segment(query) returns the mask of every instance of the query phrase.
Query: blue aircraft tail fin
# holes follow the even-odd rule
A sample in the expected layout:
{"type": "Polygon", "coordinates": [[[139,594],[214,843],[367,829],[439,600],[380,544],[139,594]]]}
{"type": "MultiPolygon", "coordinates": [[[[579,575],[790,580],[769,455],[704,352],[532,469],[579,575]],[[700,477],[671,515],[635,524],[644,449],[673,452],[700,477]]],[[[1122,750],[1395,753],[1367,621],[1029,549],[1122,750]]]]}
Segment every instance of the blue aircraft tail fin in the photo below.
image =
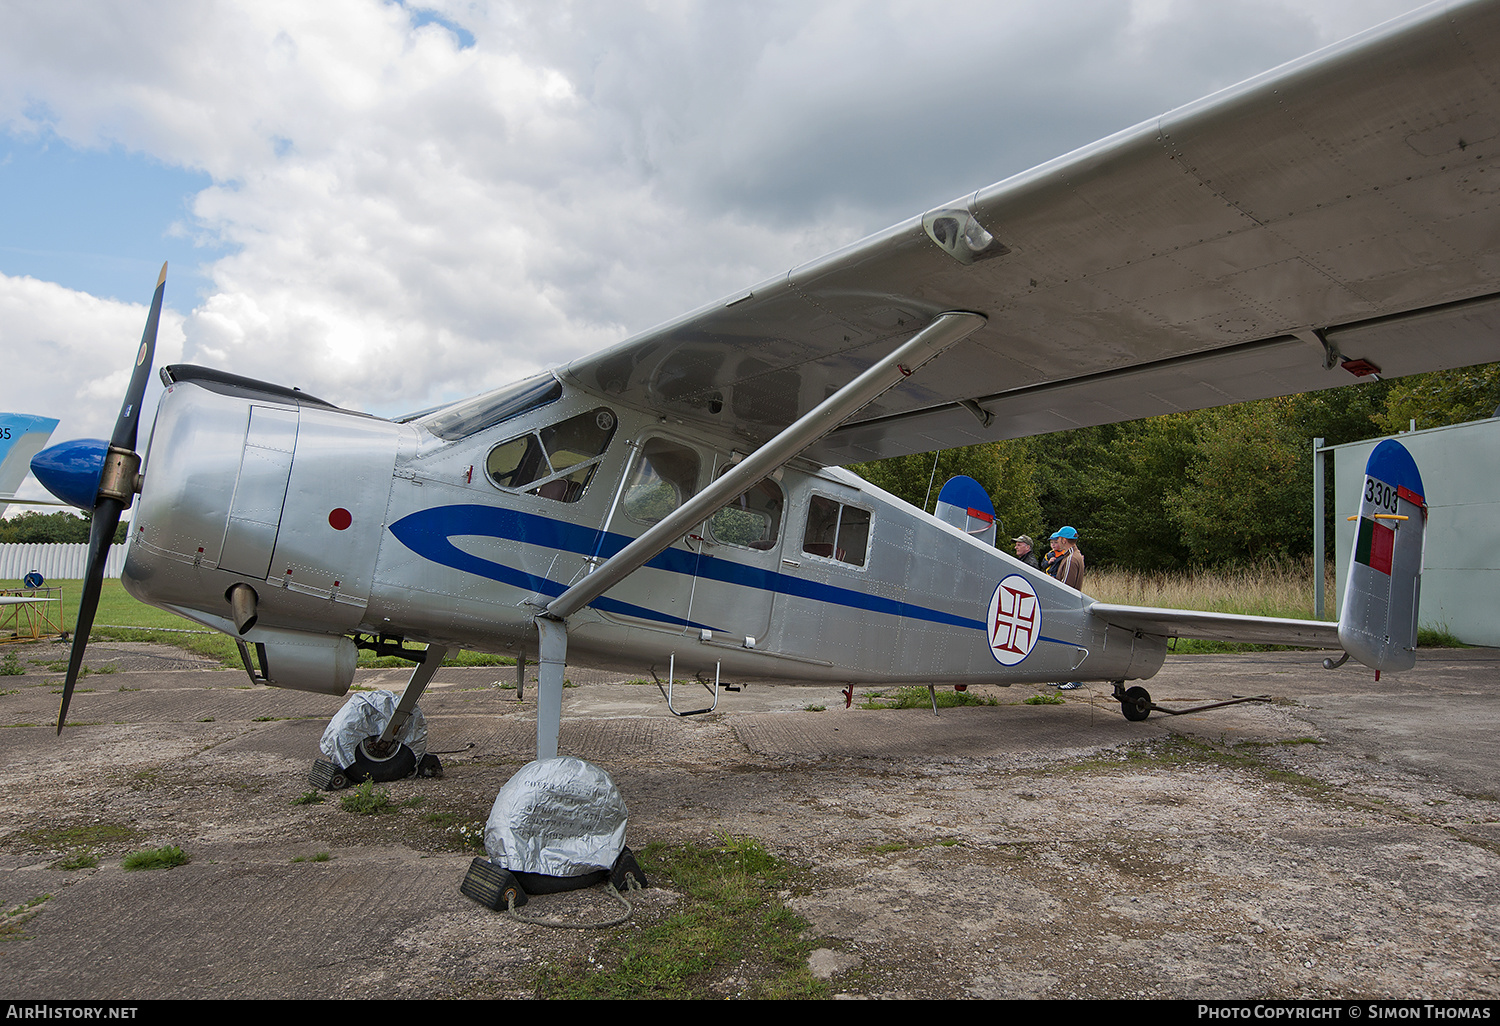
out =
{"type": "Polygon", "coordinates": [[[992,546],[996,544],[996,518],[993,503],[981,484],[969,477],[960,475],[949,479],[940,490],[934,513],[937,518],[992,546]]]}
{"type": "Polygon", "coordinates": [[[27,475],[31,458],[44,447],[58,422],[55,418],[21,414],[0,413],[0,512],[4,512],[5,500],[13,496],[27,475]]]}
{"type": "Polygon", "coordinates": [[[1422,481],[1416,463],[1403,445],[1389,438],[1375,447],[1367,462],[1353,553],[1350,559],[1338,629],[1339,641],[1347,653],[1376,670],[1402,670],[1414,667],[1427,509],[1422,481]]]}

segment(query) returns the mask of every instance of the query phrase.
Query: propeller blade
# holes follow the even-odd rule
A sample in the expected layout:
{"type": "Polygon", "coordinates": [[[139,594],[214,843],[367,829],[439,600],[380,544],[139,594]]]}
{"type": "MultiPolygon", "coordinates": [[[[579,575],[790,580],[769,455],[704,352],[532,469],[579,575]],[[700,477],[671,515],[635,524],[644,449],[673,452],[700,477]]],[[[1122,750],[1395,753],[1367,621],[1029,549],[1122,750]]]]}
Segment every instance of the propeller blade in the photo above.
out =
{"type": "Polygon", "coordinates": [[[141,401],[154,364],[154,352],[168,264],[164,262],[160,273],[135,363],[135,367],[111,440],[111,445],[133,451],[136,445],[141,401]]]}
{"type": "MultiPolygon", "coordinates": [[[[95,494],[84,585],[76,621],[57,725],[57,734],[61,733],[80,670],[98,605],[108,553],[123,512],[133,498],[125,486],[125,501],[110,495],[95,494]]],[[[152,369],[167,267],[164,262],[159,276],[129,385],[111,438],[110,447],[135,452],[141,402],[152,369]]]]}
{"type": "Polygon", "coordinates": [[[112,498],[102,498],[94,510],[90,533],[88,559],[80,605],[76,620],[57,724],[57,732],[60,736],[80,670],[101,591],[105,567],[111,543],[123,511],[123,504],[112,498]]]}

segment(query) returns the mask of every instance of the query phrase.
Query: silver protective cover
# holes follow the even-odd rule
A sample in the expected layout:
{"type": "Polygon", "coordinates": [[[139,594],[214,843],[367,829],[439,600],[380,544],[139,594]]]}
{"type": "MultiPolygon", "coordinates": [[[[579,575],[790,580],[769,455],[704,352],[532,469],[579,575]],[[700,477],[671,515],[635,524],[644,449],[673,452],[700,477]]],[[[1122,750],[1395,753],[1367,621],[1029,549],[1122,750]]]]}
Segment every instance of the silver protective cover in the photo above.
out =
{"type": "Polygon", "coordinates": [[[514,872],[528,872],[560,877],[580,876],[613,866],[624,846],[628,811],[612,779],[603,769],[573,756],[533,761],[521,769],[500,789],[485,828],[485,846],[492,862],[514,872]]]}
{"type": "MultiPolygon", "coordinates": [[[[341,767],[347,768],[354,763],[357,746],[364,739],[381,733],[394,714],[398,703],[398,695],[388,691],[354,693],[329,723],[322,737],[320,749],[331,760],[341,767]]],[[[424,716],[417,706],[397,735],[397,740],[407,745],[419,760],[425,754],[427,734],[424,716]]]]}

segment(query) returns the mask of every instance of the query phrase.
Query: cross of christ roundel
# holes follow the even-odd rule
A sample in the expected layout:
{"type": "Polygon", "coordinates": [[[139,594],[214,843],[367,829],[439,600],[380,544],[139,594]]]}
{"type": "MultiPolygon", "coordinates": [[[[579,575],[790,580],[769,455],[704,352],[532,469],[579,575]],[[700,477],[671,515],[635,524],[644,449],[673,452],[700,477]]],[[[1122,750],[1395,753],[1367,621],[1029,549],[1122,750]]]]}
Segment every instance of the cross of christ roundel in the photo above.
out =
{"type": "Polygon", "coordinates": [[[1041,630],[1041,615],[1039,603],[1034,587],[1023,575],[1013,574],[1001,580],[988,605],[987,628],[990,650],[997,662],[1007,666],[1014,665],[1024,660],[1034,646],[1041,630]]]}

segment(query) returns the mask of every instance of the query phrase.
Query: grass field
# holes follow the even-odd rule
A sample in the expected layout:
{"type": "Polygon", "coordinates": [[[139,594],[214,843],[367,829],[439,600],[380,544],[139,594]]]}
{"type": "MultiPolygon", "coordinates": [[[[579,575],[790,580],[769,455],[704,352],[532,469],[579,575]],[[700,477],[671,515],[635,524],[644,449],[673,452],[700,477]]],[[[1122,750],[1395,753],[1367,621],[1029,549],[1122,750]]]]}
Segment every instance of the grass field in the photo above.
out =
{"type": "MultiPolygon", "coordinates": [[[[1311,560],[1292,563],[1268,563],[1257,567],[1228,570],[1193,570],[1171,574],[1152,574],[1115,570],[1088,571],[1083,590],[1103,602],[1300,619],[1315,619],[1311,560]]],[[[1325,575],[1325,617],[1329,621],[1337,620],[1335,578],[1331,565],[1325,575]]]]}
{"type": "MultiPolygon", "coordinates": [[[[1314,612],[1312,560],[1269,563],[1256,567],[1222,570],[1194,570],[1170,574],[1152,574],[1115,570],[1089,571],[1084,584],[1085,592],[1103,602],[1283,618],[1337,621],[1337,595],[1334,569],[1330,563],[1325,572],[1325,613],[1319,618],[1314,612]]],[[[1179,653],[1195,653],[1263,650],[1274,646],[1242,645],[1180,638],[1171,649],[1179,653]]],[[[1422,627],[1418,635],[1418,647],[1465,647],[1444,628],[1422,627]]]]}
{"type": "MultiPolygon", "coordinates": [[[[179,616],[140,602],[129,595],[117,578],[104,581],[91,638],[152,642],[169,645],[219,660],[228,668],[243,669],[238,649],[233,639],[179,616]]],[[[75,580],[51,580],[47,586],[61,586],[62,622],[71,631],[75,621],[82,582],[75,580]]],[[[459,652],[446,657],[443,665],[514,665],[512,658],[485,653],[459,652]]],[[[391,657],[377,657],[368,651],[360,651],[359,666],[410,666],[409,661],[391,657]]]]}

